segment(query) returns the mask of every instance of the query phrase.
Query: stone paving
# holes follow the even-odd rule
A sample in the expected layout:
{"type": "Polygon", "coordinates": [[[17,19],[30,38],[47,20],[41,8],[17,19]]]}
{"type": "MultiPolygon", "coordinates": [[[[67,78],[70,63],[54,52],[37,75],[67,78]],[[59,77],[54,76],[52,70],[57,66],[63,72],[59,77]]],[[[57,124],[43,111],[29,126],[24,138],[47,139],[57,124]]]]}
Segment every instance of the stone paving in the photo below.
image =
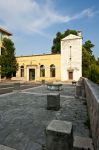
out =
{"type": "Polygon", "coordinates": [[[70,121],[74,124],[73,125],[74,135],[80,136],[89,137],[89,130],[85,123],[87,119],[87,112],[85,102],[84,100],[75,98],[75,86],[71,85],[63,85],[63,90],[61,91],[53,91],[47,90],[46,84],[41,86],[32,88],[25,90],[20,91],[11,93],[10,94],[0,95],[0,144],[8,146],[14,148],[18,150],[42,150],[44,145],[45,145],[45,129],[48,124],[54,119],[70,121]],[[47,105],[47,94],[50,93],[58,93],[56,92],[60,93],[61,107],[59,111],[55,111],[49,110],[46,109],[47,105]]]}

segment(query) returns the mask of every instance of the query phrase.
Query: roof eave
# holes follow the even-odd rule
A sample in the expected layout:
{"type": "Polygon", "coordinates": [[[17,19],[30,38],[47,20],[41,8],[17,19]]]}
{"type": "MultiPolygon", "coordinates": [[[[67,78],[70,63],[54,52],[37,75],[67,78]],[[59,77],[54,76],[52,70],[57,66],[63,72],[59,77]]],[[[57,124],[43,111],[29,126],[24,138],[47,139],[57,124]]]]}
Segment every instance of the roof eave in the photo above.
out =
{"type": "Polygon", "coordinates": [[[8,30],[6,30],[2,28],[0,28],[0,31],[7,34],[8,36],[12,36],[12,33],[7,31],[8,30]]]}

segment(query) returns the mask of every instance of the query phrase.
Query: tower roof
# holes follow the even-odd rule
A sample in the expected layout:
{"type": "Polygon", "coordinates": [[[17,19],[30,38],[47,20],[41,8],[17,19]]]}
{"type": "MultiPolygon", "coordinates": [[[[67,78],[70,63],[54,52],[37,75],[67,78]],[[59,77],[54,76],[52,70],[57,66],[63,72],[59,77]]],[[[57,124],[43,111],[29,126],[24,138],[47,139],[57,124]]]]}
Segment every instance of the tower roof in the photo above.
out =
{"type": "Polygon", "coordinates": [[[77,39],[81,39],[82,37],[77,35],[71,34],[69,34],[69,35],[62,39],[62,41],[67,40],[77,39]]]}
{"type": "Polygon", "coordinates": [[[11,36],[12,34],[13,33],[9,32],[6,30],[0,27],[0,32],[6,34],[6,35],[11,36]]]}

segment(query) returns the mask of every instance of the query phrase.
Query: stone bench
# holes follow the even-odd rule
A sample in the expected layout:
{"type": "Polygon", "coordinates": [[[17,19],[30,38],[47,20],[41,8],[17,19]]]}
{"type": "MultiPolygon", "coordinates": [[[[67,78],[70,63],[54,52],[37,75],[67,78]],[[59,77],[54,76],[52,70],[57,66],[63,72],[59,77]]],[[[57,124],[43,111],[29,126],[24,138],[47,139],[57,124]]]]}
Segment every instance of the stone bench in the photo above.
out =
{"type": "Polygon", "coordinates": [[[54,84],[47,84],[47,89],[50,90],[54,90],[58,91],[62,90],[62,84],[58,84],[52,83],[54,84]]]}
{"type": "Polygon", "coordinates": [[[20,89],[20,84],[21,83],[18,82],[14,83],[13,87],[14,85],[14,91],[19,91],[20,89]]]}
{"type": "MultiPolygon", "coordinates": [[[[73,136],[73,126],[71,122],[60,120],[52,120],[48,126],[46,128],[46,150],[94,150],[93,143],[92,139],[88,137],[73,136]]],[[[99,148],[95,149],[98,150],[98,149],[99,148]]]]}
{"type": "Polygon", "coordinates": [[[47,109],[50,110],[59,110],[60,108],[60,94],[55,93],[51,93],[47,95],[47,109]]]}
{"type": "Polygon", "coordinates": [[[1,88],[0,90],[0,94],[4,94],[13,92],[13,87],[8,87],[6,88],[1,88]]]}
{"type": "Polygon", "coordinates": [[[72,81],[72,85],[76,85],[77,82],[76,81],[72,81]]]}
{"type": "Polygon", "coordinates": [[[73,127],[71,122],[64,121],[60,120],[52,120],[50,124],[47,126],[46,131],[46,150],[73,150],[73,127]]]}

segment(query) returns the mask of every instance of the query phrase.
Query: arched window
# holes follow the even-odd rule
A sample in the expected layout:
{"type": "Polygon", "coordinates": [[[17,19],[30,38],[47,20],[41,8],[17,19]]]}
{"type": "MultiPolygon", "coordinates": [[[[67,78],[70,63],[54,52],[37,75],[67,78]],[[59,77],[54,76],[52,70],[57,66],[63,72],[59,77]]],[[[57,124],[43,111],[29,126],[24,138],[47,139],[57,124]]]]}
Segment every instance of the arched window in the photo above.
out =
{"type": "Polygon", "coordinates": [[[45,67],[46,66],[42,65],[40,67],[40,77],[45,77],[45,67]]]}
{"type": "Polygon", "coordinates": [[[24,66],[21,66],[20,69],[20,77],[24,77],[24,66]]]}
{"type": "Polygon", "coordinates": [[[50,66],[50,77],[55,77],[55,65],[53,64],[51,65],[50,66]]]}

